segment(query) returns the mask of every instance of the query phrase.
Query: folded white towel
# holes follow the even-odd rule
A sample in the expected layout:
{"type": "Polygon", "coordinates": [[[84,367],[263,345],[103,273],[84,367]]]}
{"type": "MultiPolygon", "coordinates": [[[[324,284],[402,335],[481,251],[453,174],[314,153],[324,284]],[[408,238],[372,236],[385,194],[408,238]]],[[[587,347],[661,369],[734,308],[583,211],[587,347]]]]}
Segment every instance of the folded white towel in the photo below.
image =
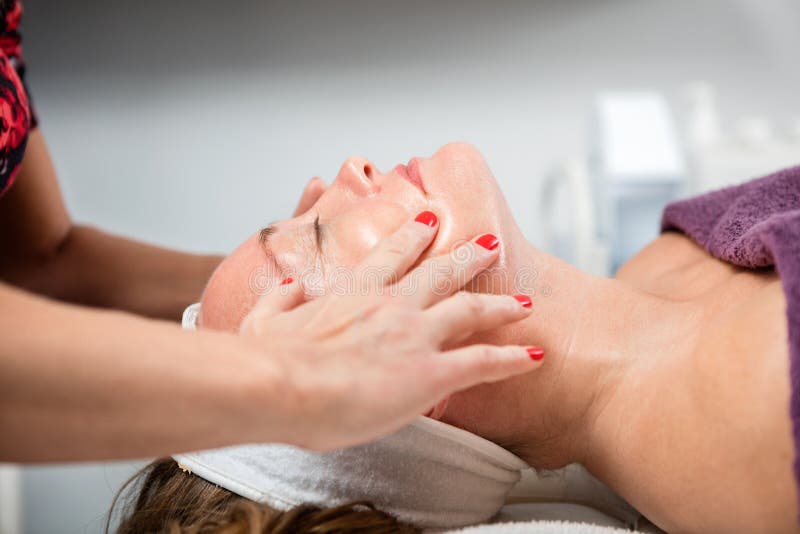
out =
{"type": "Polygon", "coordinates": [[[366,500],[402,521],[422,527],[450,528],[475,524],[488,520],[502,508],[510,491],[519,480],[527,464],[515,455],[493,443],[468,432],[425,417],[421,417],[394,434],[368,444],[326,453],[311,452],[297,447],[276,444],[250,445],[176,455],[179,464],[199,476],[242,496],[280,510],[287,510],[297,505],[308,503],[324,507],[331,507],[355,501],[366,500]]]}
{"type": "MultiPolygon", "coordinates": [[[[391,435],[368,444],[326,453],[317,453],[282,444],[249,445],[175,455],[179,464],[197,475],[244,497],[284,511],[303,503],[331,507],[355,501],[369,500],[378,508],[406,522],[422,527],[449,528],[479,523],[492,517],[502,508],[510,491],[521,478],[521,471],[529,467],[523,460],[492,442],[458,428],[424,417],[419,417],[409,425],[391,435]]],[[[195,330],[200,305],[194,304],[183,313],[183,328],[195,330]]]]}

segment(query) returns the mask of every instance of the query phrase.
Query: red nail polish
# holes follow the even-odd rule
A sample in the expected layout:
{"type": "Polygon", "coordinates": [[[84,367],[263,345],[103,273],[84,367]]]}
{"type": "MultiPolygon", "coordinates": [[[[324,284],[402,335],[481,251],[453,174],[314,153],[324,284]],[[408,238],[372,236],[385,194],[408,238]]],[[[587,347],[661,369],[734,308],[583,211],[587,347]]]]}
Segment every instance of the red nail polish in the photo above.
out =
{"type": "Polygon", "coordinates": [[[488,250],[492,251],[496,249],[499,245],[500,242],[496,235],[490,234],[485,234],[478,238],[475,243],[488,250]]]}
{"type": "Polygon", "coordinates": [[[423,211],[415,217],[415,221],[425,225],[429,227],[433,227],[437,224],[438,220],[435,214],[429,211],[423,211]]]}
{"type": "Polygon", "coordinates": [[[544,357],[544,350],[539,347],[530,347],[526,349],[531,359],[535,361],[541,361],[544,357]]]}
{"type": "Polygon", "coordinates": [[[530,297],[526,295],[520,294],[516,294],[518,295],[514,295],[514,297],[523,307],[527,308],[531,308],[532,306],[532,301],[530,297]]]}
{"type": "Polygon", "coordinates": [[[281,281],[280,285],[287,285],[293,283],[293,278],[289,277],[281,281]]]}

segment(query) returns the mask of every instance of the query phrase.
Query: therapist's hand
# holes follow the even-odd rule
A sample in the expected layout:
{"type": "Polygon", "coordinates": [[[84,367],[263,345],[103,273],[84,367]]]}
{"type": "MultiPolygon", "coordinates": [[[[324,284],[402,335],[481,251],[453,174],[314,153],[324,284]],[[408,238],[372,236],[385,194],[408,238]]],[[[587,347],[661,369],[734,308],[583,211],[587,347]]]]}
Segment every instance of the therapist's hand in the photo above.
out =
{"type": "Polygon", "coordinates": [[[379,244],[353,272],[352,287],[344,295],[332,293],[306,303],[301,281],[292,281],[262,298],[241,325],[240,334],[250,343],[269,348],[286,383],[284,441],[319,451],[358,444],[391,433],[454,392],[485,382],[497,381],[532,370],[540,366],[522,346],[471,345],[447,351],[477,332],[496,328],[527,317],[531,311],[511,296],[465,293],[456,291],[497,259],[500,247],[490,250],[479,244],[480,235],[450,254],[427,260],[408,272],[436,235],[437,225],[434,216],[431,225],[411,220],[379,244]],[[387,283],[379,282],[373,273],[395,273],[387,283]]]}

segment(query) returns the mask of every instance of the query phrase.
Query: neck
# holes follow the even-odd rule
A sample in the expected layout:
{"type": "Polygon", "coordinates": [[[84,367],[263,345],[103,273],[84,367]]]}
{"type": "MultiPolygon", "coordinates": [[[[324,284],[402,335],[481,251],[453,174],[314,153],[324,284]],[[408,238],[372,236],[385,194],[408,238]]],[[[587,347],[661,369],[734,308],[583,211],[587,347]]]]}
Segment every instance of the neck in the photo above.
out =
{"type": "MultiPolygon", "coordinates": [[[[673,312],[668,303],[616,280],[587,274],[519,239],[513,249],[509,247],[500,267],[511,280],[514,292],[531,294],[534,302],[534,313],[525,321],[491,333],[491,343],[541,346],[545,351],[545,365],[537,371],[496,385],[493,392],[478,392],[483,404],[476,412],[475,401],[465,403],[472,408],[473,430],[513,450],[536,468],[553,469],[574,462],[584,463],[597,437],[594,424],[637,359],[636,355],[670,345],[663,341],[665,315],[673,312]]],[[[457,421],[460,408],[463,427],[465,405],[454,398],[452,413],[457,421]]]]}

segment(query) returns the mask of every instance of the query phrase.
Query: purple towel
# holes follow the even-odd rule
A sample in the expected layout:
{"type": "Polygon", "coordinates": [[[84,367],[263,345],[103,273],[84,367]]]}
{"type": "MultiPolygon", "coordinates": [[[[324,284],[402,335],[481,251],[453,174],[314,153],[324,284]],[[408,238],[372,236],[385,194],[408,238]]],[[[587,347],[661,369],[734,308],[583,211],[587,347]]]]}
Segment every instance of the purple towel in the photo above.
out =
{"type": "Polygon", "coordinates": [[[707,250],[712,256],[738,266],[749,268],[775,267],[781,279],[787,302],[791,388],[790,407],[795,447],[794,469],[796,480],[800,485],[800,165],[738,186],[715,191],[698,197],[672,203],[666,207],[662,219],[662,231],[677,230],[683,232],[707,250]]]}

